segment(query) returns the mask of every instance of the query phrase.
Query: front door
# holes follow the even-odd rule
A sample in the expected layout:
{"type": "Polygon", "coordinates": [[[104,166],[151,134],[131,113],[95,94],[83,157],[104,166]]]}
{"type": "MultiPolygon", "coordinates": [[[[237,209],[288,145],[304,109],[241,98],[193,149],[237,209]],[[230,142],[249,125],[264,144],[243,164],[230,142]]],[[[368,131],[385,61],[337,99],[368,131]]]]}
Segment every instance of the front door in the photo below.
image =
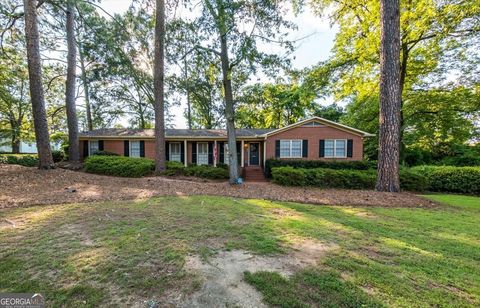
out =
{"type": "Polygon", "coordinates": [[[249,146],[249,165],[259,165],[259,143],[250,143],[249,146]]]}

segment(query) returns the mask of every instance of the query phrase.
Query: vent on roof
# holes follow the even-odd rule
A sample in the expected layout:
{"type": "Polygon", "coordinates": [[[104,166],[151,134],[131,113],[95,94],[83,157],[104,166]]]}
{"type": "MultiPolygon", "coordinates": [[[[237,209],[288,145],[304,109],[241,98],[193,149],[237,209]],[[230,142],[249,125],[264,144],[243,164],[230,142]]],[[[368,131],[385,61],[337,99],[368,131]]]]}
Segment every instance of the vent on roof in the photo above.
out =
{"type": "Polygon", "coordinates": [[[326,126],[318,122],[314,121],[310,122],[309,122],[301,126],[306,127],[313,127],[311,126],[317,127],[321,127],[326,126]]]}

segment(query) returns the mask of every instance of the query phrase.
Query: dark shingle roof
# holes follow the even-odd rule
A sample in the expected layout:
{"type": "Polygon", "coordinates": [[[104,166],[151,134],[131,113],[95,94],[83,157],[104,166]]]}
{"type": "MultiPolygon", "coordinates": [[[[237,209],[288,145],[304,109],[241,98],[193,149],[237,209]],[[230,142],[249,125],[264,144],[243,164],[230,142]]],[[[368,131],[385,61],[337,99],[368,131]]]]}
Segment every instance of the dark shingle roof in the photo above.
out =
{"type": "MultiPolygon", "coordinates": [[[[116,128],[106,128],[104,129],[97,129],[80,133],[80,137],[147,137],[154,138],[154,129],[138,129],[116,128]]],[[[166,137],[218,137],[227,138],[227,132],[223,129],[166,129],[166,137]]],[[[252,137],[259,136],[274,130],[275,129],[236,129],[236,133],[237,137],[252,137]]]]}

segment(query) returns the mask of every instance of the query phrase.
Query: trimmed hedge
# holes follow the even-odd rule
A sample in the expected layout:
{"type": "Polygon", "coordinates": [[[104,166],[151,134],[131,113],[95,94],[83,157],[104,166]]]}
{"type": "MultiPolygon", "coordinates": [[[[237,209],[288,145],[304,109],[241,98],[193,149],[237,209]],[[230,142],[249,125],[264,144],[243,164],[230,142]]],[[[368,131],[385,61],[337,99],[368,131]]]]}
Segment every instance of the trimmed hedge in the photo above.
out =
{"type": "Polygon", "coordinates": [[[368,161],[364,160],[360,161],[353,161],[331,160],[328,161],[324,160],[291,160],[267,159],[265,165],[265,175],[268,179],[272,177],[272,168],[279,167],[284,167],[288,166],[296,168],[307,169],[322,168],[340,170],[361,170],[376,169],[376,161],[368,161]]]}
{"type": "Polygon", "coordinates": [[[63,161],[65,158],[65,153],[61,150],[53,150],[52,153],[53,160],[55,163],[63,161]]]}
{"type": "Polygon", "coordinates": [[[97,151],[93,153],[92,156],[121,156],[118,154],[113,152],[105,151],[97,151]]]}
{"type": "MultiPolygon", "coordinates": [[[[289,166],[287,167],[277,167],[272,169],[273,182],[281,185],[292,186],[311,186],[325,188],[365,189],[374,189],[376,182],[376,170],[339,170],[322,168],[308,169],[294,168],[289,166]]],[[[416,191],[424,191],[426,187],[426,178],[416,173],[405,170],[402,170],[400,174],[401,187],[405,190],[416,191]]]]}
{"type": "Polygon", "coordinates": [[[167,170],[162,174],[170,176],[180,176],[178,175],[201,177],[199,178],[218,179],[228,179],[229,177],[228,169],[222,166],[215,167],[206,165],[190,165],[186,168],[182,163],[176,162],[167,162],[167,170]]]}
{"type": "Polygon", "coordinates": [[[86,158],[85,163],[85,171],[87,172],[106,175],[126,177],[140,177],[153,173],[155,165],[153,160],[142,158],[137,158],[118,156],[98,156],[94,155],[86,158]]]}
{"type": "Polygon", "coordinates": [[[465,167],[443,166],[419,166],[412,168],[412,171],[425,176],[427,180],[427,188],[429,191],[442,192],[465,193],[470,194],[480,194],[480,167],[465,167]]]}
{"type": "Polygon", "coordinates": [[[15,164],[30,167],[34,167],[38,166],[38,156],[35,154],[0,154],[0,163],[3,164],[15,164]]]}

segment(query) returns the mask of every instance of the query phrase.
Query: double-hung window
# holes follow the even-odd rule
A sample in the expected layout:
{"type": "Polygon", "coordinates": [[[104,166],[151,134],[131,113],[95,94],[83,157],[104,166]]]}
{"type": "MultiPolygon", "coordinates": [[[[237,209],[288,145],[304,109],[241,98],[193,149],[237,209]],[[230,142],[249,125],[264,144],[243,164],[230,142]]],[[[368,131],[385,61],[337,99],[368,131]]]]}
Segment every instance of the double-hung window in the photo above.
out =
{"type": "Polygon", "coordinates": [[[280,140],[280,158],[301,158],[302,156],[302,140],[280,140]]]}
{"type": "Polygon", "coordinates": [[[172,142],[170,143],[169,144],[170,149],[169,157],[170,161],[174,161],[181,162],[181,144],[178,142],[172,142]]]}
{"type": "Polygon", "coordinates": [[[130,141],[130,157],[141,157],[140,145],[140,141],[130,141]]]}
{"type": "Polygon", "coordinates": [[[324,156],[327,158],[345,158],[347,153],[347,140],[343,139],[332,139],[330,140],[325,140],[325,151],[324,156]]]}
{"type": "Polygon", "coordinates": [[[89,155],[92,155],[99,151],[99,142],[97,139],[96,141],[90,140],[89,143],[89,155]]]}
{"type": "Polygon", "coordinates": [[[208,165],[208,143],[197,143],[197,164],[200,165],[208,165]]]}

